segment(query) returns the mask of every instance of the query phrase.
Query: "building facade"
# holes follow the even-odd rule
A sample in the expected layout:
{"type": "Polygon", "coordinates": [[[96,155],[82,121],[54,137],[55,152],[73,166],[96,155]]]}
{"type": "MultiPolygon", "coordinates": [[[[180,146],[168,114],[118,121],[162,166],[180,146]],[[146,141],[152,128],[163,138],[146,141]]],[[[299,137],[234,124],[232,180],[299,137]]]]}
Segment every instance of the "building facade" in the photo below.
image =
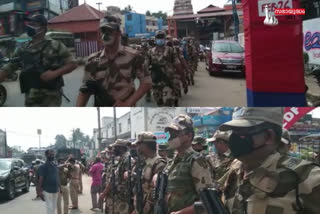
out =
{"type": "Polygon", "coordinates": [[[49,19],[58,15],[65,12],[68,8],[68,0],[0,0],[0,39],[2,35],[3,36],[18,36],[24,32],[24,19],[23,21],[24,16],[30,16],[34,14],[42,14],[49,19]]]}
{"type": "Polygon", "coordinates": [[[163,25],[163,21],[162,19],[154,18],[156,17],[146,16],[146,15],[133,12],[129,12],[125,14],[125,32],[130,38],[139,37],[144,37],[148,38],[154,36],[157,30],[161,30],[163,25]]]}

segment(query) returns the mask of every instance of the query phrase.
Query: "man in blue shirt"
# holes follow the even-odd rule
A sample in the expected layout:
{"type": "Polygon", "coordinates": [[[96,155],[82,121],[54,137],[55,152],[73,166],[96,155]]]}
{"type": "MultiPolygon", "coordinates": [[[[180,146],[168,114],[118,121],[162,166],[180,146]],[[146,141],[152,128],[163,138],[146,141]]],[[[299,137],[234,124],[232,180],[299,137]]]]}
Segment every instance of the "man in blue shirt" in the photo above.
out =
{"type": "Polygon", "coordinates": [[[46,163],[40,166],[38,170],[39,179],[38,188],[38,194],[42,200],[46,201],[47,214],[55,214],[57,207],[57,203],[58,193],[60,190],[59,172],[58,169],[57,165],[53,162],[54,160],[55,155],[53,150],[46,150],[45,154],[47,159],[46,163]]]}

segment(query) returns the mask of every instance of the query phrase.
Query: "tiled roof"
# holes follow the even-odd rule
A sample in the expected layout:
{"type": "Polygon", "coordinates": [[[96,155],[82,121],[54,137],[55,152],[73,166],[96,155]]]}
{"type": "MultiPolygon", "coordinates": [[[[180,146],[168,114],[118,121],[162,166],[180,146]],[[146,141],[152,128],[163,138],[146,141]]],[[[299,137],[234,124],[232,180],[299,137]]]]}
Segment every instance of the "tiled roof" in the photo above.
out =
{"type": "Polygon", "coordinates": [[[49,20],[49,23],[59,23],[68,22],[85,21],[98,20],[104,17],[105,16],[104,13],[101,12],[87,4],[82,4],[82,5],[75,7],[68,11],[64,13],[59,16],[53,18],[49,20]]]}
{"type": "Polygon", "coordinates": [[[224,9],[213,5],[209,5],[209,6],[197,12],[200,13],[204,13],[213,12],[224,11],[224,9]]]}

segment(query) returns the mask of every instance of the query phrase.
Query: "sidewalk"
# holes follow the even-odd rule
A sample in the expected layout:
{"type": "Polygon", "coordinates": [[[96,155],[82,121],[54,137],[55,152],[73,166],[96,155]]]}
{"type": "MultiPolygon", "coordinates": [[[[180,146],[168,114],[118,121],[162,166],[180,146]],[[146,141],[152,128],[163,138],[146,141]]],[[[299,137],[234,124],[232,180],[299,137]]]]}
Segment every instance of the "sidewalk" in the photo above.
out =
{"type": "MultiPolygon", "coordinates": [[[[91,177],[86,176],[88,175],[83,175],[83,194],[81,195],[79,195],[79,210],[70,210],[69,214],[101,214],[103,213],[99,210],[95,211],[91,211],[92,206],[90,190],[91,184],[91,177]]],[[[70,206],[71,204],[71,199],[69,202],[70,206]]]]}

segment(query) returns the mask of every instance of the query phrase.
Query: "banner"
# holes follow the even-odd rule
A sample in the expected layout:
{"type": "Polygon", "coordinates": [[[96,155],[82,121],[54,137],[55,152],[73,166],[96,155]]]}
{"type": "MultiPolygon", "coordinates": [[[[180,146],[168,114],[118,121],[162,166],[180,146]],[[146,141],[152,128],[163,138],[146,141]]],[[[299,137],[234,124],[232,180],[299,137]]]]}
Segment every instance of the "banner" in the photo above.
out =
{"type": "Polygon", "coordinates": [[[299,0],[243,0],[245,47],[246,80],[247,86],[247,96],[248,106],[262,107],[275,106],[306,106],[305,99],[305,86],[304,75],[303,52],[301,48],[303,42],[302,23],[302,16],[276,16],[279,22],[279,26],[270,26],[264,25],[265,16],[263,12],[264,6],[268,5],[272,8],[300,8],[299,0]]]}
{"type": "Polygon", "coordinates": [[[284,111],[284,115],[283,128],[288,130],[291,126],[292,127],[295,122],[296,122],[305,115],[309,112],[315,109],[315,107],[286,107],[284,111]]]}
{"type": "Polygon", "coordinates": [[[163,144],[168,142],[170,136],[168,132],[155,132],[154,135],[155,135],[157,139],[157,143],[159,144],[163,144]]]}

